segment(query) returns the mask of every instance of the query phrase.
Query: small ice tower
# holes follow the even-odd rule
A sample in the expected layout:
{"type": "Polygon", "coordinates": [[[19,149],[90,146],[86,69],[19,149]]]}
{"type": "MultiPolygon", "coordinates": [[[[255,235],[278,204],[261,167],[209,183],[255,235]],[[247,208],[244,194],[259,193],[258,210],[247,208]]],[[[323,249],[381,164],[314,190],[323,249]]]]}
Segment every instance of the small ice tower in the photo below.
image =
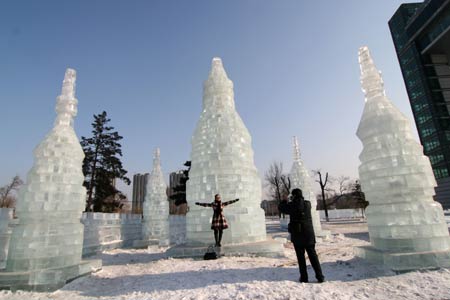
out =
{"type": "Polygon", "coordinates": [[[158,244],[162,246],[169,246],[169,204],[166,192],[167,187],[165,182],[163,173],[161,168],[160,157],[160,149],[158,148],[154,151],[153,163],[153,167],[146,186],[146,192],[143,206],[143,233],[144,241],[147,241],[151,244],[158,244]]]}
{"type": "Polygon", "coordinates": [[[381,73],[376,68],[367,47],[360,47],[359,52],[359,60],[361,71],[361,84],[366,103],[357,132],[358,138],[362,141],[363,149],[360,155],[361,164],[359,170],[361,188],[370,204],[366,210],[371,246],[357,249],[357,255],[381,263],[397,271],[450,266],[450,239],[441,204],[432,200],[436,183],[428,157],[424,156],[422,147],[414,138],[409,121],[391,102],[385,94],[381,73]]]}
{"type": "Polygon", "coordinates": [[[325,237],[329,235],[329,231],[323,231],[321,227],[319,212],[316,209],[317,205],[317,201],[311,183],[311,178],[309,172],[305,166],[303,161],[301,158],[301,154],[298,141],[296,135],[293,138],[293,162],[289,176],[291,183],[291,190],[297,188],[301,189],[305,199],[311,201],[311,212],[313,223],[315,235],[319,237],[325,237]]]}

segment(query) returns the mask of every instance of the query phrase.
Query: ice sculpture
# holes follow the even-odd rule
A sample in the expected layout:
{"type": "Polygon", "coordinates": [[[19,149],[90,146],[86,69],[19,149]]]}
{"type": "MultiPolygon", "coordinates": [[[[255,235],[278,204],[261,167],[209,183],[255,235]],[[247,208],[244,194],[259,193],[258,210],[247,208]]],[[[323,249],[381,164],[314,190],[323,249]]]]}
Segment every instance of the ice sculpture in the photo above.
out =
{"type": "Polygon", "coordinates": [[[363,149],[360,155],[361,164],[359,170],[361,186],[370,204],[366,210],[371,246],[357,249],[357,254],[362,257],[382,263],[397,271],[444,266],[450,266],[450,238],[441,205],[433,200],[435,181],[429,159],[423,155],[423,147],[414,140],[409,121],[390,101],[385,94],[382,77],[375,67],[367,47],[361,47],[359,51],[359,60],[361,71],[361,83],[366,102],[361,120],[356,134],[362,142],[363,149]]]}
{"type": "Polygon", "coordinates": [[[160,159],[160,151],[158,147],[154,152],[153,165],[153,169],[149,177],[146,187],[146,193],[143,206],[143,233],[144,241],[147,241],[151,244],[158,244],[161,246],[168,246],[170,237],[169,234],[169,203],[167,198],[166,189],[167,188],[161,168],[160,159]]]}
{"type": "Polygon", "coordinates": [[[53,128],[39,145],[34,150],[35,162],[27,176],[27,182],[20,191],[16,211],[19,220],[14,226],[10,242],[9,255],[7,261],[6,272],[0,274],[0,286],[6,286],[10,283],[13,290],[16,284],[25,289],[52,289],[63,285],[66,281],[91,271],[89,264],[81,261],[83,241],[83,226],[80,221],[81,216],[85,206],[86,196],[86,191],[83,185],[84,177],[82,171],[82,163],[84,154],[73,127],[73,119],[77,113],[77,100],[75,96],[75,88],[76,72],[72,69],[67,69],[63,83],[61,95],[57,97],[56,106],[57,117],[53,128]],[[15,277],[11,278],[9,272],[15,272],[15,277]],[[16,274],[22,274],[19,280],[16,274]]]}
{"type": "Polygon", "coordinates": [[[319,237],[325,237],[329,235],[329,231],[323,231],[321,227],[319,212],[316,209],[317,205],[317,201],[311,184],[311,180],[309,172],[302,161],[298,142],[297,137],[293,136],[293,162],[289,176],[291,183],[291,189],[298,188],[302,190],[304,198],[311,202],[311,212],[313,223],[315,235],[319,237]]]}
{"type": "Polygon", "coordinates": [[[239,198],[240,201],[226,208],[224,213],[231,227],[224,231],[223,244],[253,242],[266,240],[265,220],[264,211],[260,208],[261,196],[261,182],[253,161],[253,152],[251,144],[251,137],[241,118],[235,109],[233,83],[227,76],[220,58],[214,58],[208,79],[204,82],[203,93],[203,109],[192,139],[191,166],[187,183],[187,199],[190,209],[187,215],[187,239],[188,243],[210,244],[212,239],[211,225],[212,211],[195,205],[194,202],[213,202],[215,193],[221,194],[223,201],[239,198]]]}

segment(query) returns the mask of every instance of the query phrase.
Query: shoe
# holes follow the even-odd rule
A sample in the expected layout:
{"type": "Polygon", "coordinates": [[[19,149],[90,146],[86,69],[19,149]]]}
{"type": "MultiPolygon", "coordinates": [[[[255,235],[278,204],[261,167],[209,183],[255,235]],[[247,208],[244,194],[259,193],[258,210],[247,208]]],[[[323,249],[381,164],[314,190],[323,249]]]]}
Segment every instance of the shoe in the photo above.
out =
{"type": "Polygon", "coordinates": [[[221,243],[220,242],[216,245],[219,247],[221,247],[221,243]]]}
{"type": "Polygon", "coordinates": [[[305,280],[300,277],[299,280],[299,282],[304,283],[308,283],[308,279],[305,280]]]}
{"type": "Polygon", "coordinates": [[[325,278],[319,278],[318,281],[318,283],[322,283],[325,282],[325,278]]]}

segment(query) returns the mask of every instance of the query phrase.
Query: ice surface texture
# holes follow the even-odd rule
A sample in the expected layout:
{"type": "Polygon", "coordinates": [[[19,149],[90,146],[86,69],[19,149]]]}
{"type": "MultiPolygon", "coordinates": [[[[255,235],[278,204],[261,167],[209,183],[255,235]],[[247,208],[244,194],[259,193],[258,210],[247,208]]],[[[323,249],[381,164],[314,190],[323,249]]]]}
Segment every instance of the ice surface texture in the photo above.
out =
{"type": "Polygon", "coordinates": [[[67,69],[63,83],[61,95],[57,97],[56,106],[57,116],[53,128],[39,145],[34,149],[34,164],[27,176],[27,181],[20,191],[16,211],[18,218],[18,224],[14,227],[11,238],[7,266],[7,271],[26,271],[53,268],[57,268],[80,264],[83,242],[83,226],[80,222],[81,215],[85,205],[86,191],[83,185],[84,177],[82,171],[82,163],[84,154],[73,128],[73,119],[77,113],[77,100],[75,96],[75,88],[76,72],[72,69],[67,69]]]}
{"type": "Polygon", "coordinates": [[[167,188],[162,170],[160,160],[160,151],[158,147],[154,153],[153,164],[153,168],[148,180],[146,187],[146,192],[143,206],[143,214],[144,218],[143,223],[143,234],[144,240],[158,240],[160,245],[168,245],[170,237],[169,234],[169,203],[167,198],[166,189],[167,188]]]}
{"type": "Polygon", "coordinates": [[[316,209],[317,205],[317,201],[311,184],[311,178],[309,172],[302,161],[298,142],[297,137],[293,136],[293,162],[289,176],[291,183],[291,191],[296,188],[301,189],[305,199],[311,201],[311,212],[315,234],[317,236],[322,236],[322,230],[320,222],[320,218],[319,214],[316,209]]]}
{"type": "Polygon", "coordinates": [[[359,51],[359,59],[361,70],[361,85],[366,98],[363,114],[356,134],[362,142],[363,149],[360,155],[361,164],[359,170],[361,186],[366,198],[370,203],[366,211],[368,222],[371,245],[382,251],[403,252],[443,251],[450,250],[450,239],[442,208],[438,202],[433,201],[434,189],[436,184],[428,157],[424,156],[422,146],[415,140],[408,120],[390,101],[385,94],[381,75],[375,67],[367,47],[362,47],[359,51]]]}
{"type": "Polygon", "coordinates": [[[194,202],[212,202],[215,194],[220,193],[223,201],[239,198],[239,202],[224,208],[224,214],[230,226],[224,233],[223,243],[240,243],[262,241],[266,239],[265,221],[264,212],[260,207],[261,197],[261,182],[253,160],[253,152],[251,144],[251,137],[241,118],[235,109],[233,83],[227,76],[220,58],[214,58],[208,79],[204,82],[203,93],[203,110],[192,138],[191,167],[187,184],[187,199],[190,209],[187,215],[187,244],[209,244],[213,241],[210,227],[213,213],[212,209],[195,206],[194,202]]]}

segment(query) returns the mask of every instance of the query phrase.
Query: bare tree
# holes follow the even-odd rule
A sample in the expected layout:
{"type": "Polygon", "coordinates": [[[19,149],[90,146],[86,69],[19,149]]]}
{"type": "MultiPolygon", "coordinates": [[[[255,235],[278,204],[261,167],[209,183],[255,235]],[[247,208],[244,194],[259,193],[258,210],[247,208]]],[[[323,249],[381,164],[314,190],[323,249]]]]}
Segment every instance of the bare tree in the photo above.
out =
{"type": "Polygon", "coordinates": [[[290,178],[285,174],[283,174],[283,166],[282,162],[274,161],[270,166],[268,171],[265,174],[265,180],[270,191],[270,195],[278,204],[284,199],[286,199],[290,192],[291,184],[290,178]]]}
{"type": "Polygon", "coordinates": [[[352,185],[349,181],[350,179],[350,177],[341,175],[336,179],[337,185],[338,183],[338,188],[340,196],[341,196],[351,191],[352,185]]]}
{"type": "Polygon", "coordinates": [[[0,207],[5,207],[9,208],[14,207],[15,203],[15,195],[12,193],[15,193],[23,183],[19,176],[15,175],[10,183],[5,186],[0,188],[0,207]]]}
{"type": "Polygon", "coordinates": [[[315,181],[318,182],[320,186],[321,190],[323,205],[325,212],[326,221],[328,222],[329,220],[327,205],[326,200],[327,198],[325,194],[327,183],[328,185],[331,181],[331,177],[330,179],[327,171],[325,177],[323,180],[322,175],[320,168],[319,170],[315,170],[313,171],[319,178],[319,179],[315,181]]]}
{"type": "Polygon", "coordinates": [[[288,175],[283,174],[280,178],[282,185],[282,199],[284,199],[289,195],[291,188],[291,181],[288,175]]]}
{"type": "Polygon", "coordinates": [[[268,185],[270,192],[270,196],[274,199],[279,203],[280,202],[282,198],[282,194],[283,184],[281,179],[283,170],[283,166],[281,162],[274,161],[269,167],[268,171],[265,174],[265,179],[268,185]]]}

